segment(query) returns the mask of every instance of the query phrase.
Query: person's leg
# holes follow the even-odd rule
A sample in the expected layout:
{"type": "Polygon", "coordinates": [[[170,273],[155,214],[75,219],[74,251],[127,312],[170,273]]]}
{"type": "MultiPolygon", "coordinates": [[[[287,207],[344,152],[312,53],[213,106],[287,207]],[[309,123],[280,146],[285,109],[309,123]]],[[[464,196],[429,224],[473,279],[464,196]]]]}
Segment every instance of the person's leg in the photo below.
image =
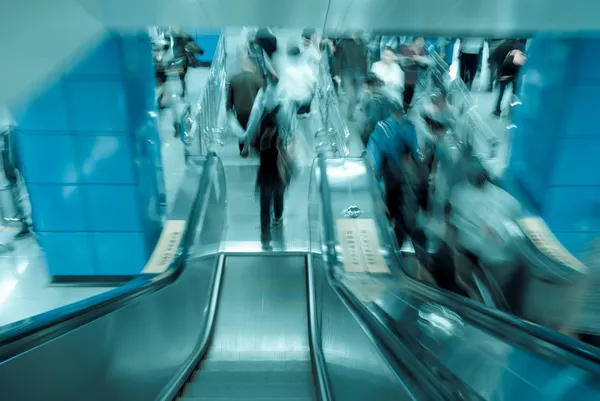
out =
{"type": "Polygon", "coordinates": [[[496,67],[488,58],[488,62],[489,76],[487,89],[488,93],[493,91],[494,85],[496,78],[496,67]]]}
{"type": "Polygon", "coordinates": [[[499,85],[499,91],[493,114],[500,117],[501,113],[502,102],[506,88],[509,82],[505,81],[501,81],[499,85]]]}
{"type": "Polygon", "coordinates": [[[259,187],[260,195],[260,212],[261,234],[261,242],[263,246],[267,246],[270,244],[271,236],[270,230],[271,218],[271,205],[273,197],[273,187],[263,184],[259,187]]]}
{"type": "Polygon", "coordinates": [[[467,58],[466,54],[461,52],[459,55],[459,65],[458,67],[460,80],[461,79],[466,85],[467,81],[467,63],[466,58],[467,58]]]}
{"type": "Polygon", "coordinates": [[[409,110],[407,109],[410,108],[415,92],[415,84],[407,84],[405,87],[403,95],[403,99],[404,105],[405,110],[409,110]]]}
{"type": "Polygon", "coordinates": [[[180,83],[181,81],[182,93],[181,97],[185,97],[187,92],[187,88],[185,78],[187,70],[187,69],[188,68],[184,69],[183,73],[179,75],[180,83]]]}
{"type": "Polygon", "coordinates": [[[359,84],[358,73],[355,71],[346,71],[344,76],[342,79],[342,83],[344,90],[346,94],[348,105],[347,114],[347,118],[352,121],[356,107],[358,102],[359,84]]]}
{"type": "Polygon", "coordinates": [[[274,218],[274,224],[277,225],[281,223],[283,218],[284,204],[284,195],[285,187],[282,185],[275,189],[273,198],[274,218]]]}
{"type": "MultiPolygon", "coordinates": [[[[248,113],[237,113],[236,117],[241,127],[245,130],[247,129],[247,125],[250,117],[248,113]]],[[[245,157],[249,156],[248,155],[247,149],[244,153],[245,142],[241,140],[239,142],[239,148],[240,156],[245,157]]]]}
{"type": "Polygon", "coordinates": [[[466,73],[465,71],[467,81],[465,83],[470,90],[477,72],[478,54],[465,54],[466,73]]]}

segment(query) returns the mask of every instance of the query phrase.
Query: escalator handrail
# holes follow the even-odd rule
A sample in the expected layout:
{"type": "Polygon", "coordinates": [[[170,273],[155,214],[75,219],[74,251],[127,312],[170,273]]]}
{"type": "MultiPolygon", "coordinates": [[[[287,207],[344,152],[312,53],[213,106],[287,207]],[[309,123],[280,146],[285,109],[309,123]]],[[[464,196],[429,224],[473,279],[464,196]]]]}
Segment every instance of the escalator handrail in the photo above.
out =
{"type": "Polygon", "coordinates": [[[336,239],[333,226],[334,220],[332,209],[330,186],[328,182],[326,161],[324,155],[319,155],[317,162],[320,181],[319,190],[321,198],[321,208],[323,227],[323,241],[325,245],[327,258],[327,277],[332,287],[344,304],[360,317],[362,323],[367,325],[372,330],[377,333],[377,339],[381,341],[378,347],[390,367],[400,379],[405,374],[411,374],[414,380],[419,380],[421,390],[427,391],[430,400],[453,400],[450,394],[456,394],[458,390],[447,383],[441,386],[439,382],[414,356],[410,351],[397,340],[396,335],[389,326],[374,322],[374,317],[356,297],[352,295],[348,288],[336,279],[333,272],[337,262],[336,239]],[[412,374],[415,369],[419,371],[416,375],[412,374]],[[404,369],[404,373],[399,373],[400,369],[404,369]]]}
{"type": "MultiPolygon", "coordinates": [[[[600,354],[597,349],[561,333],[533,323],[525,321],[507,313],[493,309],[459,295],[419,282],[407,275],[410,290],[424,297],[452,310],[471,322],[494,336],[518,345],[539,355],[545,355],[561,361],[566,364],[574,365],[595,374],[600,374],[600,354]]],[[[364,163],[368,174],[372,177],[370,189],[372,193],[379,193],[371,167],[364,159],[356,158],[364,163]]],[[[404,271],[398,255],[394,253],[393,258],[398,269],[404,271]]],[[[327,240],[332,243],[335,250],[335,238],[327,240]]],[[[392,231],[388,230],[387,234],[391,240],[392,231]]],[[[325,221],[332,225],[334,220],[325,220],[325,221]]],[[[322,170],[321,175],[327,174],[322,170]]]]}
{"type": "Polygon", "coordinates": [[[215,153],[211,151],[206,158],[200,180],[200,184],[194,200],[184,232],[174,256],[166,270],[159,274],[142,274],[122,286],[95,296],[5,326],[0,331],[0,363],[32,347],[52,339],[132,303],[142,297],[168,285],[175,281],[183,270],[187,253],[194,240],[201,213],[208,203],[211,187],[211,180],[215,178],[213,172],[216,167],[218,159],[215,153]],[[22,340],[26,340],[20,347],[11,347],[22,340]]]}
{"type": "Polygon", "coordinates": [[[322,334],[320,322],[317,311],[318,309],[316,304],[314,272],[310,255],[306,256],[307,280],[308,303],[309,325],[309,338],[311,354],[311,358],[313,365],[316,385],[317,387],[317,397],[318,401],[334,401],[331,390],[331,386],[328,373],[326,366],[326,362],[322,347],[322,334]]]}

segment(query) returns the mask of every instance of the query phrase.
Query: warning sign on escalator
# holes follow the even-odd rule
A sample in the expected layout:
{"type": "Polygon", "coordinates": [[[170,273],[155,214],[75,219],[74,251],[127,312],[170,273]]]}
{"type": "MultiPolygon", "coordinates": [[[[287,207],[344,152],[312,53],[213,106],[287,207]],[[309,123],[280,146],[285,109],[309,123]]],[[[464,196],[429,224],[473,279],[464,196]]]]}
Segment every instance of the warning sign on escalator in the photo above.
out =
{"type": "Polygon", "coordinates": [[[142,272],[146,274],[159,274],[164,272],[171,264],[179,247],[186,224],[186,220],[167,220],[164,225],[158,242],[148,262],[142,272]]]}
{"type": "Polygon", "coordinates": [[[339,219],[336,221],[338,238],[339,239],[343,261],[344,270],[349,273],[369,273],[388,274],[390,271],[380,251],[381,249],[375,222],[373,219],[339,219]]]}

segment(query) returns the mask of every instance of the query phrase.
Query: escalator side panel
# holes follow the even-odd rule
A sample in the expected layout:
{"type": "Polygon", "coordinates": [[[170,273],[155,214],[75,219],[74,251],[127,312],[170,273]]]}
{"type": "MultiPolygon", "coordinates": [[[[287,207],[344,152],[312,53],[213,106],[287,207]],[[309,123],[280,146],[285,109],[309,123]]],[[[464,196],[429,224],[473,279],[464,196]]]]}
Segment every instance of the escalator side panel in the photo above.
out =
{"type": "Polygon", "coordinates": [[[0,365],[0,374],[3,400],[38,400],[55,401],[74,400],[101,401],[126,401],[154,399],[189,356],[204,328],[204,315],[208,309],[211,282],[217,259],[216,255],[192,261],[174,283],[134,303],[106,315],[41,346],[24,353],[0,365]]]}
{"type": "Polygon", "coordinates": [[[225,268],[214,332],[211,346],[198,372],[185,390],[183,399],[237,399],[241,397],[254,400],[269,399],[287,399],[308,400],[313,399],[313,392],[308,334],[308,314],[306,294],[306,262],[304,256],[228,256],[225,261],[225,268]]]}
{"type": "Polygon", "coordinates": [[[321,327],[322,337],[322,345],[333,395],[336,400],[353,401],[363,401],[367,399],[386,400],[414,400],[411,390],[406,387],[407,383],[399,380],[356,318],[338,296],[328,282],[324,262],[321,255],[311,255],[315,274],[315,287],[317,307],[322,313],[321,327]]]}

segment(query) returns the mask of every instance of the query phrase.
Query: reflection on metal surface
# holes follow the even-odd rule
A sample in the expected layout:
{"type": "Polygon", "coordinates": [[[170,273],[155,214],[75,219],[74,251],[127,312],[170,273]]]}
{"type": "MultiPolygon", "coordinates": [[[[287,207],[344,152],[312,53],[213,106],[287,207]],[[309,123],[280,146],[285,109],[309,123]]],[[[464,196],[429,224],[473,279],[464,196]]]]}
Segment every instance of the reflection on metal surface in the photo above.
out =
{"type": "Polygon", "coordinates": [[[390,274],[390,271],[380,251],[381,248],[374,219],[338,219],[336,222],[338,238],[340,243],[344,268],[346,272],[357,273],[361,272],[390,274]]]}
{"type": "Polygon", "coordinates": [[[386,291],[386,287],[384,283],[376,280],[367,280],[348,277],[343,277],[341,281],[352,293],[356,298],[363,302],[374,302],[381,298],[386,291]]]}
{"type": "Polygon", "coordinates": [[[455,313],[440,305],[432,303],[426,303],[421,306],[418,311],[419,317],[419,327],[429,335],[433,335],[436,333],[443,334],[449,336],[456,336],[461,333],[464,325],[462,319],[455,313]]]}
{"type": "Polygon", "coordinates": [[[179,247],[186,225],[186,220],[167,220],[164,225],[160,238],[148,262],[142,271],[145,274],[156,274],[163,273],[170,265],[179,247]]]}
{"type": "Polygon", "coordinates": [[[353,205],[349,207],[343,213],[345,217],[350,218],[359,218],[362,213],[361,209],[357,206],[355,205],[353,205]]]}
{"type": "Polygon", "coordinates": [[[586,272],[587,268],[566,249],[558,240],[550,230],[543,219],[534,217],[520,219],[518,223],[525,234],[538,249],[538,250],[552,259],[580,272],[586,272]]]}

